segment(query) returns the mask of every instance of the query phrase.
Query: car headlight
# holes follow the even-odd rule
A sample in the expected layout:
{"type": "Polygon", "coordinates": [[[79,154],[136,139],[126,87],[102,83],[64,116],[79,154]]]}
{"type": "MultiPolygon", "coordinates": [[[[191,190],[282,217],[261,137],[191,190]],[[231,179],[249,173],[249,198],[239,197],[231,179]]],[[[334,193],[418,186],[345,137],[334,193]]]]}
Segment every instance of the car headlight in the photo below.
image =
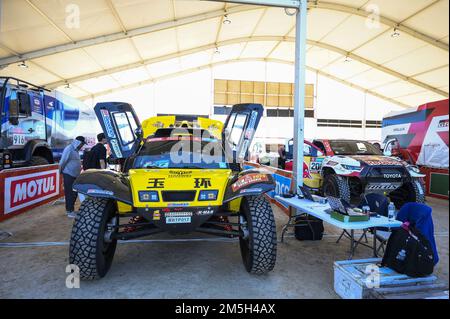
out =
{"type": "Polygon", "coordinates": [[[217,200],[218,194],[218,190],[204,190],[200,191],[198,199],[200,201],[213,201],[217,200]]]}
{"type": "Polygon", "coordinates": [[[421,173],[419,168],[418,167],[413,165],[409,165],[408,168],[409,169],[416,173],[421,173]]]}
{"type": "Polygon", "coordinates": [[[139,197],[139,201],[144,202],[158,202],[159,200],[159,196],[157,191],[139,191],[138,193],[139,197]]]}
{"type": "Polygon", "coordinates": [[[347,170],[354,171],[358,171],[362,168],[360,166],[356,166],[350,165],[341,164],[342,167],[347,170]]]}

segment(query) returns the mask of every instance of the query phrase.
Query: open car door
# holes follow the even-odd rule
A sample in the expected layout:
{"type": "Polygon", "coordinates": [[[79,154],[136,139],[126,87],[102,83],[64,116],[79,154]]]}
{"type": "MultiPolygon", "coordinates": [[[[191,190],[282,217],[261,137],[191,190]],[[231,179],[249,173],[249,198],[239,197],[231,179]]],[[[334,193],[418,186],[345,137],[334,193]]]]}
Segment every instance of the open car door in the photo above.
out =
{"type": "Polygon", "coordinates": [[[112,153],[113,158],[119,159],[123,158],[127,158],[133,154],[139,145],[139,138],[136,134],[136,130],[138,129],[142,130],[139,120],[133,108],[130,104],[121,102],[102,102],[95,105],[94,109],[97,117],[105,134],[112,153]]]}
{"type": "Polygon", "coordinates": [[[263,114],[263,106],[260,104],[238,104],[233,106],[231,111],[226,120],[222,134],[222,138],[224,142],[224,147],[227,152],[232,151],[233,161],[238,162],[244,160],[257,128],[260,120],[263,114]]]}

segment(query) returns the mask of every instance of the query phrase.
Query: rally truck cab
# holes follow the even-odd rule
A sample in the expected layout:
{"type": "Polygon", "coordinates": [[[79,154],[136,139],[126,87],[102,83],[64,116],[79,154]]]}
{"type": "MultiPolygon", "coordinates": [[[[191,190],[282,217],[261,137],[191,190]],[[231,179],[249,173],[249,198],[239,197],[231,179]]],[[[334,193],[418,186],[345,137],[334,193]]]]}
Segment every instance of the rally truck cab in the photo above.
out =
{"type": "Polygon", "coordinates": [[[96,122],[93,110],[82,102],[59,92],[52,90],[12,77],[0,77],[0,111],[1,115],[0,146],[0,170],[19,167],[25,167],[51,164],[59,160],[65,147],[70,144],[77,135],[84,135],[89,146],[95,145],[98,126],[96,122]]]}
{"type": "Polygon", "coordinates": [[[352,199],[359,200],[361,195],[367,193],[379,193],[387,195],[399,209],[405,202],[424,202],[425,198],[423,183],[423,175],[416,166],[411,165],[396,157],[384,156],[379,148],[365,141],[340,139],[333,140],[324,139],[312,141],[325,155],[321,162],[322,194],[339,197],[351,203],[352,199]]]}
{"type": "Polygon", "coordinates": [[[122,163],[120,171],[100,170],[87,170],[75,180],[74,189],[88,197],[82,203],[74,222],[70,243],[70,263],[75,264],[80,268],[81,278],[88,280],[103,277],[110,268],[118,240],[126,240],[164,232],[174,236],[197,232],[227,237],[239,237],[241,255],[247,272],[258,274],[267,273],[274,268],[276,257],[276,231],[274,217],[270,204],[263,194],[276,188],[271,173],[255,169],[243,170],[241,164],[247,152],[263,112],[261,104],[242,104],[234,106],[225,123],[200,117],[196,121],[177,123],[175,116],[154,117],[140,123],[131,105],[124,103],[115,102],[111,103],[98,103],[94,109],[109,143],[113,157],[122,163]]]}

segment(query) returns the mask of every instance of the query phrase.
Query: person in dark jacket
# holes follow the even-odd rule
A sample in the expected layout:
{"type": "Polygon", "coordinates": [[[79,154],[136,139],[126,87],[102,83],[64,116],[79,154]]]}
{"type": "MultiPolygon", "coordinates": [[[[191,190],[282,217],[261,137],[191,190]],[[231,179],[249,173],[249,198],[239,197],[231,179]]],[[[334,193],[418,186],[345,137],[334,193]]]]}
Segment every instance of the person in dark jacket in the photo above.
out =
{"type": "Polygon", "coordinates": [[[278,156],[279,154],[278,161],[278,168],[283,169],[285,169],[286,159],[286,153],[285,146],[283,145],[281,145],[278,150],[278,156]]]}
{"type": "Polygon", "coordinates": [[[89,158],[86,169],[105,169],[106,167],[107,150],[105,146],[106,143],[107,145],[107,140],[105,134],[101,133],[97,135],[97,138],[98,142],[90,151],[89,158]]]}
{"type": "Polygon", "coordinates": [[[63,177],[65,198],[65,202],[66,212],[68,217],[75,217],[74,209],[74,205],[77,198],[77,193],[73,189],[73,185],[76,178],[80,175],[81,171],[81,161],[79,153],[82,147],[86,144],[84,136],[77,136],[75,140],[64,149],[59,163],[59,169],[63,177]]]}

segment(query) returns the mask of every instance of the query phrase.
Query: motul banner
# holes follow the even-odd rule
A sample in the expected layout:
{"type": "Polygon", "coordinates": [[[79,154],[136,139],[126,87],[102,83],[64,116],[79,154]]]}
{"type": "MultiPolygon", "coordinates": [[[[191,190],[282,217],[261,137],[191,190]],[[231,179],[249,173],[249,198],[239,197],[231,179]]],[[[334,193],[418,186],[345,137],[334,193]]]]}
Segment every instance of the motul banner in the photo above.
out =
{"type": "Polygon", "coordinates": [[[61,178],[58,169],[58,165],[48,165],[44,166],[14,169],[8,170],[4,170],[0,172],[0,188],[2,191],[0,199],[0,221],[30,209],[44,204],[56,199],[62,195],[61,178]]]}

